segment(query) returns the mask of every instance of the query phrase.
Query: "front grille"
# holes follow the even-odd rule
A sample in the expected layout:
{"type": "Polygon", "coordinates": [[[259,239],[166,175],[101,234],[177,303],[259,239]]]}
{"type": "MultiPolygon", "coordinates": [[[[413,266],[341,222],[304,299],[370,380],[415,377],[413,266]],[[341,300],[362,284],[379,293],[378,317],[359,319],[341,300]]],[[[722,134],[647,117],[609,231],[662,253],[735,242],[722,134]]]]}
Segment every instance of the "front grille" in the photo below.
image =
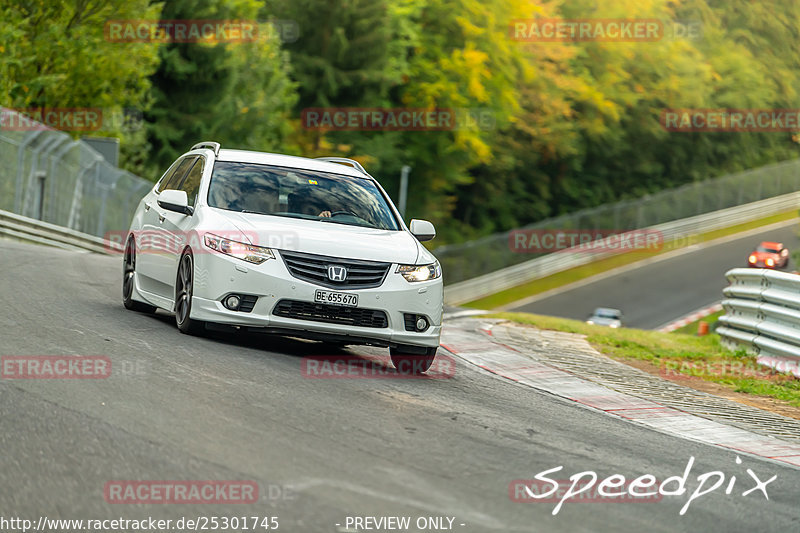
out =
{"type": "Polygon", "coordinates": [[[282,317],[303,320],[340,324],[360,327],[379,328],[388,328],[388,319],[385,311],[359,308],[337,306],[293,300],[280,300],[273,311],[274,315],[282,317]]]}
{"type": "Polygon", "coordinates": [[[290,273],[293,277],[327,287],[341,289],[360,289],[379,287],[385,278],[392,263],[390,263],[338,258],[295,252],[279,251],[290,273]],[[346,279],[342,282],[331,281],[328,277],[328,269],[330,265],[342,266],[347,269],[346,279]]]}
{"type": "Polygon", "coordinates": [[[416,331],[416,315],[414,314],[404,313],[404,326],[406,331],[416,331]]]}

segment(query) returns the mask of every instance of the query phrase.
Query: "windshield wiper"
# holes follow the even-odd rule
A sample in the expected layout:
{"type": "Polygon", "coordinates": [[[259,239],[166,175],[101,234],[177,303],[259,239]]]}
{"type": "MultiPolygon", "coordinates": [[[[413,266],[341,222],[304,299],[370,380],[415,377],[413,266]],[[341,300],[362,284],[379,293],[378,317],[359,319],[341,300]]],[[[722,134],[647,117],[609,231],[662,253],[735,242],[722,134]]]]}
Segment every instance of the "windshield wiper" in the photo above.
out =
{"type": "Polygon", "coordinates": [[[379,227],[369,223],[359,223],[358,221],[352,222],[338,221],[332,218],[328,217],[320,217],[319,221],[323,222],[340,224],[341,225],[351,225],[360,227],[364,227],[376,229],[379,229],[379,227]]]}

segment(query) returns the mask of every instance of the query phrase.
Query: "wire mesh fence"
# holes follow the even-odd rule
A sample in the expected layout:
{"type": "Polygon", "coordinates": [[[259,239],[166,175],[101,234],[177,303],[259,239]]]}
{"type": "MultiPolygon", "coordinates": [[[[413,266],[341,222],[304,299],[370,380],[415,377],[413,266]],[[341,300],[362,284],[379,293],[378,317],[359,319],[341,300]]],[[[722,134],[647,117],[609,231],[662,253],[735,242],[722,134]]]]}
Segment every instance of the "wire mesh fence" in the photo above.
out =
{"type": "MultiPolygon", "coordinates": [[[[577,230],[586,231],[611,230],[619,232],[635,230],[711,212],[793,192],[800,190],[800,158],[704,181],[689,184],[636,199],[601,206],[541,221],[518,229],[533,230],[577,230]]],[[[461,244],[441,246],[435,249],[434,253],[442,264],[446,285],[470,279],[545,255],[541,253],[521,253],[509,244],[513,232],[508,231],[461,244]]]]}
{"type": "MultiPolygon", "coordinates": [[[[108,232],[128,229],[136,206],[153,184],[144,179],[110,164],[95,150],[83,142],[74,140],[65,133],[28,122],[25,129],[0,128],[0,209],[101,237],[108,232]]],[[[12,110],[0,108],[4,115],[15,114],[12,110]]]]}

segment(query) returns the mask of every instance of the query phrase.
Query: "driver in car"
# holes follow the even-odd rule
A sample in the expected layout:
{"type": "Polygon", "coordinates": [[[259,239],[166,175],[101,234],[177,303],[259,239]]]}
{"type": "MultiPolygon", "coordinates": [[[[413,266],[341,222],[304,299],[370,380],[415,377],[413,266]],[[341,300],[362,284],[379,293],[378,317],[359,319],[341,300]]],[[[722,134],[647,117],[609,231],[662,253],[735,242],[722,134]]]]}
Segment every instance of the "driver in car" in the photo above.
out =
{"type": "Polygon", "coordinates": [[[314,215],[327,218],[331,217],[332,213],[332,209],[324,209],[316,214],[320,208],[320,199],[314,195],[311,189],[306,187],[290,194],[288,198],[288,205],[289,211],[309,215],[314,215]]]}

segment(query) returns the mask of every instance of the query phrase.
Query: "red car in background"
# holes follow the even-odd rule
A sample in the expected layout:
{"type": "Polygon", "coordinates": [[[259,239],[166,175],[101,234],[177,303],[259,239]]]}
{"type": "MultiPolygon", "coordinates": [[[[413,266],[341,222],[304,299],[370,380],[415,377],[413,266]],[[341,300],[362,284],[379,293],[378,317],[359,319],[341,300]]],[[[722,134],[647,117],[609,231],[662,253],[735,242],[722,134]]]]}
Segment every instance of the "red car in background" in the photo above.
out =
{"type": "Polygon", "coordinates": [[[750,267],[765,268],[781,268],[787,266],[789,259],[789,253],[782,243],[765,241],[760,243],[750,255],[748,259],[748,264],[750,267]]]}

